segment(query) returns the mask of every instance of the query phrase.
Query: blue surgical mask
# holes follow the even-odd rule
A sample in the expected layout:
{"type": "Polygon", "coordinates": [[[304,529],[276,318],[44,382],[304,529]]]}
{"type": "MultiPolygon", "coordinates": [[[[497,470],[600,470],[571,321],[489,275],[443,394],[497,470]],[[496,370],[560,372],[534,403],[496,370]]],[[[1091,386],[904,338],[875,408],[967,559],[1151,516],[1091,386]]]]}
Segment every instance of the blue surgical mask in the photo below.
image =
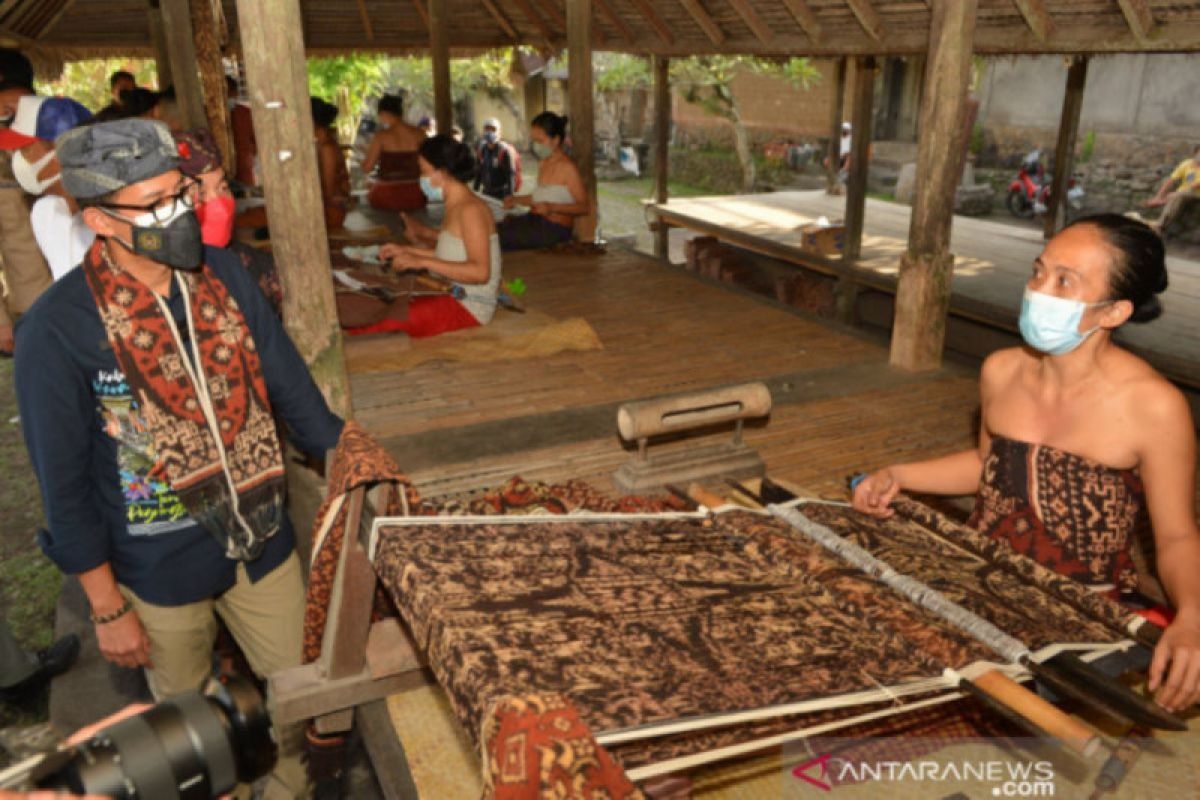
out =
{"type": "Polygon", "coordinates": [[[430,202],[438,203],[444,200],[443,188],[433,186],[429,177],[422,175],[419,180],[420,188],[430,202]]]}
{"type": "Polygon", "coordinates": [[[553,153],[553,149],[550,145],[534,141],[531,145],[532,152],[539,160],[543,160],[549,157],[553,153]]]}
{"type": "Polygon", "coordinates": [[[487,143],[492,144],[496,143],[499,139],[499,134],[494,131],[484,132],[484,139],[487,143]]]}
{"type": "Polygon", "coordinates": [[[1020,331],[1024,339],[1031,347],[1051,355],[1062,356],[1078,348],[1099,326],[1094,327],[1084,332],[1079,332],[1079,325],[1085,312],[1090,308],[1107,305],[1103,302],[1089,304],[1079,300],[1063,298],[1027,289],[1024,294],[1019,321],[1020,331]]]}

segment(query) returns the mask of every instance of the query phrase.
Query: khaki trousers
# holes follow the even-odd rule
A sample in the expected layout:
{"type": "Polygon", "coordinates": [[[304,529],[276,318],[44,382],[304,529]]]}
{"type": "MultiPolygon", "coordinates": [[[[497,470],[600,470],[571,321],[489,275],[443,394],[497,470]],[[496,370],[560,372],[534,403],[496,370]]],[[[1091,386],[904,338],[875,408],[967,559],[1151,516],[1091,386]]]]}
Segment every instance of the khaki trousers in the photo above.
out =
{"type": "MultiPolygon", "coordinates": [[[[298,558],[294,552],[282,564],[255,583],[249,581],[244,565],[238,564],[236,585],[218,597],[180,606],[162,606],[146,603],[125,587],[121,587],[145,627],[151,643],[150,655],[154,668],[144,670],[156,700],[201,687],[212,672],[213,648],[217,632],[216,613],[220,616],[260,677],[301,664],[305,595],[298,558]]],[[[266,792],[266,798],[305,797],[307,778],[301,756],[303,749],[304,725],[299,724],[276,730],[280,757],[266,792]]]]}
{"type": "Polygon", "coordinates": [[[27,311],[40,294],[52,284],[52,276],[34,237],[30,222],[30,213],[22,189],[0,187],[0,256],[3,260],[3,276],[6,289],[4,302],[0,302],[0,326],[12,325],[15,318],[27,311]]]}

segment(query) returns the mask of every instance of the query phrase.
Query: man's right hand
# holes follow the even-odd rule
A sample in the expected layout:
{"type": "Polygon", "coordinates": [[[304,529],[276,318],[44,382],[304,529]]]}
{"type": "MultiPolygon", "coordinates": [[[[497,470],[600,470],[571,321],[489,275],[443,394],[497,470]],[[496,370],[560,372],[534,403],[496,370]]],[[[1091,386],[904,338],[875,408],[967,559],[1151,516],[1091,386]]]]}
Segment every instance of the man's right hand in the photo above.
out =
{"type": "Polygon", "coordinates": [[[150,640],[135,610],[131,610],[112,622],[95,625],[100,651],[106,659],[121,667],[134,668],[142,666],[153,668],[150,658],[150,640]]]}

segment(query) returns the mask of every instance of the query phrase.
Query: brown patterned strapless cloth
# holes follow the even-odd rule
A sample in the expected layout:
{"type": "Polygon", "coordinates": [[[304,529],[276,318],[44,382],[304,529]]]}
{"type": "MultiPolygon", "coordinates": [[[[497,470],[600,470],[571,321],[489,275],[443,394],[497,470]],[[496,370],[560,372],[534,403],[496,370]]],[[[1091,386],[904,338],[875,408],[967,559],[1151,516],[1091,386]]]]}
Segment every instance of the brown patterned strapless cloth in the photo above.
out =
{"type": "Polygon", "coordinates": [[[997,539],[1006,540],[1013,549],[1064,575],[1116,597],[1138,589],[1138,575],[1133,556],[1138,539],[1150,533],[1142,480],[1135,469],[1118,469],[1047,445],[1039,445],[996,436],[985,460],[975,509],[968,526],[997,539]]]}

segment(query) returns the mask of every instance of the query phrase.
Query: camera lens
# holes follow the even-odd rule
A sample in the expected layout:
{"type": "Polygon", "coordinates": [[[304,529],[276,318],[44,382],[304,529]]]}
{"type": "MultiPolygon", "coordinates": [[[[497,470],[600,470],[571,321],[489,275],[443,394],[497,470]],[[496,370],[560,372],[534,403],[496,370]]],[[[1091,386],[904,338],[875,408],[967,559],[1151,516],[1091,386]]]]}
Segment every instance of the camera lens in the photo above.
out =
{"type": "Polygon", "coordinates": [[[232,789],[238,782],[249,783],[266,774],[274,766],[277,751],[268,716],[260,695],[248,681],[234,676],[211,682],[204,693],[189,692],[166,700],[143,713],[118,722],[77,747],[72,762],[40,785],[46,788],[62,788],[78,794],[91,794],[116,798],[150,798],[154,800],[208,800],[232,789]]]}

